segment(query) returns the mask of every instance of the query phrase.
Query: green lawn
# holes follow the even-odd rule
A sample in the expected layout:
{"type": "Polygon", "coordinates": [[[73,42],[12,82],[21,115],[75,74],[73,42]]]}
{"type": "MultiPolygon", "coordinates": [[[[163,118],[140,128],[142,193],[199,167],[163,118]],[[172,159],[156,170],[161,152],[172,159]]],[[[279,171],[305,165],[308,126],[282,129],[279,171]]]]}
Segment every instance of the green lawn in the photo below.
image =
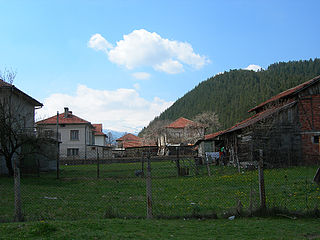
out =
{"type": "Polygon", "coordinates": [[[101,239],[200,239],[320,239],[320,219],[300,219],[294,220],[282,218],[247,218],[237,219],[233,220],[220,219],[216,220],[136,220],[132,219],[128,220],[120,219],[89,220],[73,221],[48,221],[34,222],[12,223],[4,223],[0,224],[0,239],[101,239]]]}
{"type": "MultiPolygon", "coordinates": [[[[55,178],[55,173],[42,173],[40,177],[30,176],[24,176],[21,180],[21,191],[24,217],[28,221],[51,220],[73,220],[90,219],[94,220],[117,217],[124,218],[146,218],[146,186],[145,179],[135,176],[135,171],[141,169],[141,163],[128,163],[124,164],[100,164],[100,178],[97,179],[97,166],[93,165],[71,166],[61,166],[60,180],[55,178]]],[[[227,215],[232,215],[236,206],[240,201],[243,209],[248,211],[259,206],[259,196],[258,175],[257,171],[247,171],[238,173],[236,168],[211,166],[211,176],[209,177],[205,166],[198,169],[193,168],[191,160],[180,161],[182,166],[190,168],[190,176],[178,177],[174,162],[152,162],[153,212],[154,216],[159,218],[178,218],[216,214],[220,217],[227,215]]],[[[320,207],[320,187],[311,181],[318,167],[291,167],[293,168],[265,170],[265,180],[267,203],[268,207],[278,207],[300,212],[313,210],[320,207]]],[[[14,209],[13,204],[13,179],[6,177],[0,177],[0,222],[12,221],[14,209]]]]}

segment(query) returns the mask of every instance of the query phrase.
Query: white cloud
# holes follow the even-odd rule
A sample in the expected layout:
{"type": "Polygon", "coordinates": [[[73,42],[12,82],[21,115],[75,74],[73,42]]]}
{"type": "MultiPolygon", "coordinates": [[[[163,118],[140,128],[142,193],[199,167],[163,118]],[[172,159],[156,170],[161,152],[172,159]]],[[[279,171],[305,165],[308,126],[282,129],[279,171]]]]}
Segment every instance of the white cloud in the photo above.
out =
{"type": "Polygon", "coordinates": [[[113,48],[112,44],[110,43],[99,34],[94,34],[90,39],[88,43],[88,47],[92,48],[98,51],[103,51],[107,53],[109,49],[113,48]]]}
{"type": "Polygon", "coordinates": [[[92,89],[84,85],[79,85],[75,95],[71,95],[58,93],[51,95],[43,101],[44,105],[42,109],[37,110],[37,120],[40,120],[38,116],[43,116],[50,117],[56,114],[57,111],[63,112],[63,108],[68,107],[76,115],[93,123],[103,123],[103,129],[110,129],[118,131],[135,132],[145,126],[156,116],[173,104],[173,102],[168,102],[156,97],[151,102],[141,97],[135,89],[118,89],[113,91],[92,89]]]}
{"type": "Polygon", "coordinates": [[[176,74],[184,71],[183,66],[180,62],[175,60],[169,59],[167,61],[163,62],[160,64],[155,65],[154,68],[156,70],[165,72],[171,74],[176,74]]]}
{"type": "Polygon", "coordinates": [[[118,41],[115,47],[110,47],[109,42],[100,35],[96,37],[97,40],[93,41],[92,38],[98,34],[94,35],[89,41],[98,42],[97,44],[88,44],[89,47],[106,52],[110,61],[119,65],[125,66],[128,69],[132,69],[144,66],[148,66],[158,71],[162,71],[171,74],[176,74],[184,71],[183,65],[188,65],[198,70],[211,61],[208,58],[195,53],[190,43],[174,41],[163,38],[155,32],[151,33],[143,29],[139,30],[135,30],[127,35],[124,35],[122,40],[118,41]],[[98,45],[100,48],[94,47],[98,45]],[[105,51],[106,47],[109,51],[105,51]]]}
{"type": "Polygon", "coordinates": [[[132,74],[133,77],[140,80],[145,80],[149,79],[151,75],[149,73],[143,72],[136,72],[132,74]]]}
{"type": "Polygon", "coordinates": [[[246,68],[243,69],[246,70],[252,70],[257,72],[257,71],[262,69],[262,67],[258,65],[251,64],[246,68]]]}

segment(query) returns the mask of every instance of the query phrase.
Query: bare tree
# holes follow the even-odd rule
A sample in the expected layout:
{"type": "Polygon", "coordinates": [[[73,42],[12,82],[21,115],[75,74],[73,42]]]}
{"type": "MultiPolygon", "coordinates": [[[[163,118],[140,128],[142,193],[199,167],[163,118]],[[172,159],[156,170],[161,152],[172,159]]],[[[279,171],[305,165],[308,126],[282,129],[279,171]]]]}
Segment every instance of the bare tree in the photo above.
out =
{"type": "Polygon", "coordinates": [[[161,120],[157,119],[151,122],[150,123],[147,128],[144,129],[143,133],[142,133],[138,135],[146,140],[156,142],[159,136],[164,133],[165,129],[165,127],[171,123],[171,121],[169,120],[161,120]]]}
{"type": "Polygon", "coordinates": [[[108,132],[107,135],[107,143],[110,145],[114,144],[115,139],[114,138],[112,133],[110,132],[108,132]]]}
{"type": "Polygon", "coordinates": [[[30,116],[33,111],[27,111],[25,103],[25,94],[16,88],[12,84],[16,75],[14,71],[5,70],[4,72],[0,72],[0,141],[0,153],[5,159],[7,168],[10,176],[13,176],[14,172],[13,165],[13,158],[21,159],[23,154],[27,154],[22,149],[23,146],[29,145],[28,152],[35,151],[37,139],[36,139],[33,127],[33,116],[30,116]]]}
{"type": "Polygon", "coordinates": [[[206,133],[210,133],[218,131],[220,128],[221,130],[221,125],[219,121],[218,115],[214,112],[203,112],[203,113],[196,115],[194,119],[192,119],[196,122],[204,125],[206,133]]]}

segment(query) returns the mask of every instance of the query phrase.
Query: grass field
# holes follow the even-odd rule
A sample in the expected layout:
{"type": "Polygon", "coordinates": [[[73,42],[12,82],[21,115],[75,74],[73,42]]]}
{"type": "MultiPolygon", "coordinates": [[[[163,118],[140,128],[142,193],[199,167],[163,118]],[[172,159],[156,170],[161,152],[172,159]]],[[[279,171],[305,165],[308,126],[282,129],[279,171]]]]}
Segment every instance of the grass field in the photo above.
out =
{"type": "MultiPolygon", "coordinates": [[[[68,220],[118,218],[146,218],[146,186],[145,179],[135,176],[135,171],[141,169],[141,163],[128,163],[124,164],[108,164],[100,165],[100,178],[97,180],[97,166],[93,165],[69,166],[62,166],[59,180],[55,178],[55,173],[43,173],[40,177],[30,176],[23,177],[21,181],[21,190],[24,216],[26,221],[53,220],[68,220]]],[[[184,167],[190,167],[190,176],[177,177],[175,163],[169,162],[152,162],[153,210],[154,216],[160,218],[190,218],[200,216],[212,216],[216,214],[220,217],[234,214],[234,210],[240,200],[244,210],[253,209],[259,207],[259,196],[258,175],[257,171],[247,171],[238,173],[235,168],[211,166],[211,177],[207,175],[206,168],[194,169],[189,161],[181,162],[184,167]]],[[[317,167],[291,167],[293,168],[265,170],[265,183],[267,202],[268,207],[276,207],[300,212],[312,210],[320,207],[320,187],[311,181],[316,171],[317,167]]],[[[13,220],[13,179],[6,177],[0,177],[0,221],[4,222],[13,220]]]]}
{"type": "Polygon", "coordinates": [[[0,239],[80,239],[178,239],[269,239],[320,239],[320,219],[300,219],[294,220],[282,218],[252,218],[236,219],[231,221],[226,219],[210,220],[153,220],[115,219],[93,220],[69,221],[44,221],[20,223],[4,223],[0,224],[0,239]]]}

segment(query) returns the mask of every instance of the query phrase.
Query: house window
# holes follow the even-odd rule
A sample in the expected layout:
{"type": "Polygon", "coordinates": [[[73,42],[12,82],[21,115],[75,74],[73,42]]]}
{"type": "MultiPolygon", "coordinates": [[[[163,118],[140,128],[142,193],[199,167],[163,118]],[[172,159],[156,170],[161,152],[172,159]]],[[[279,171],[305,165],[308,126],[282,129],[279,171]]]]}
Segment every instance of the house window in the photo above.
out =
{"type": "Polygon", "coordinates": [[[67,156],[79,156],[79,149],[77,148],[68,148],[67,151],[67,156]]]}
{"type": "Polygon", "coordinates": [[[313,143],[318,144],[319,144],[319,136],[313,136],[313,143]]]}
{"type": "Polygon", "coordinates": [[[54,134],[53,130],[45,130],[44,132],[44,136],[47,138],[51,138],[55,135],[54,134]]]}
{"type": "Polygon", "coordinates": [[[70,133],[70,140],[76,141],[74,140],[79,140],[79,130],[71,130],[70,133]]]}

